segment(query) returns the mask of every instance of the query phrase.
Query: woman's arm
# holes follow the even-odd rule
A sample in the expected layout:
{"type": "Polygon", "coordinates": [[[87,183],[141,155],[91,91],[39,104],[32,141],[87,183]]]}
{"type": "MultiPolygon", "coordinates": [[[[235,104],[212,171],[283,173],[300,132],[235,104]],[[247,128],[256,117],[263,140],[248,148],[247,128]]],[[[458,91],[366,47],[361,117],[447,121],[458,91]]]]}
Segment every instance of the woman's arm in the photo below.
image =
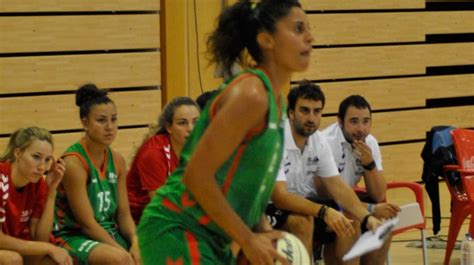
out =
{"type": "Polygon", "coordinates": [[[0,249],[13,251],[18,252],[21,256],[50,256],[53,260],[59,264],[63,265],[72,265],[73,263],[71,258],[66,250],[49,243],[45,242],[29,241],[20,239],[7,235],[3,233],[0,225],[0,249]]]}
{"type": "Polygon", "coordinates": [[[28,241],[20,239],[4,234],[1,229],[1,224],[0,227],[0,243],[1,249],[10,250],[15,251],[22,255],[48,255],[54,245],[50,244],[51,243],[42,242],[28,241]]]}
{"type": "Polygon", "coordinates": [[[263,264],[274,259],[277,254],[271,244],[272,239],[279,237],[279,233],[268,233],[264,236],[260,236],[252,232],[230,206],[215,179],[214,175],[217,170],[239,145],[250,130],[259,124],[266,121],[266,117],[268,106],[267,96],[260,80],[255,77],[250,77],[243,80],[219,99],[215,117],[200,140],[190,159],[185,171],[183,181],[200,205],[210,217],[219,226],[235,241],[240,245],[249,259],[257,264],[263,264]]]}
{"type": "Polygon", "coordinates": [[[126,163],[122,155],[114,151],[114,157],[116,160],[119,174],[117,183],[118,193],[117,221],[119,228],[120,232],[130,244],[130,249],[129,251],[135,261],[135,264],[140,264],[140,257],[138,245],[138,239],[136,233],[136,227],[131,215],[130,210],[127,191],[126,186],[126,163]]]}
{"type": "MultiPolygon", "coordinates": [[[[56,161],[54,161],[49,172],[46,177],[46,184],[48,187],[48,191],[46,195],[46,200],[44,208],[40,218],[32,218],[30,225],[30,229],[33,240],[48,242],[52,228],[53,224],[54,214],[55,200],[58,186],[62,180],[65,170],[65,163],[63,159],[59,159],[56,161]]],[[[35,198],[38,200],[43,200],[43,198],[35,198]]],[[[45,196],[43,194],[39,196],[45,196]]]]}
{"type": "Polygon", "coordinates": [[[53,226],[54,212],[56,190],[48,192],[44,210],[40,218],[32,218],[30,222],[30,229],[33,240],[38,241],[48,242],[51,231],[53,226]]]}
{"type": "Polygon", "coordinates": [[[264,214],[262,214],[262,217],[261,217],[259,222],[255,228],[254,229],[255,232],[268,232],[273,230],[273,228],[270,223],[266,215],[264,214]]]}
{"type": "Polygon", "coordinates": [[[66,169],[63,180],[63,184],[66,194],[69,203],[75,218],[81,227],[82,232],[87,236],[94,240],[123,249],[109,234],[109,233],[96,222],[92,207],[89,202],[87,191],[87,185],[88,175],[79,158],[73,156],[69,156],[64,159],[66,163],[66,169]]]}

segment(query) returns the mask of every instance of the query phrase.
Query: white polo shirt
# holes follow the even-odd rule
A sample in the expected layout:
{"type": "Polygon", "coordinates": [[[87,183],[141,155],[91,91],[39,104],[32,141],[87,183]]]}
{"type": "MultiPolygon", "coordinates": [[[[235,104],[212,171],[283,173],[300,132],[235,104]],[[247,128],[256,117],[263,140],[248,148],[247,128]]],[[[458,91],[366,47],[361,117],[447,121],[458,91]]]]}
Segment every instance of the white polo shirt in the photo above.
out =
{"type": "Polygon", "coordinates": [[[317,131],[309,137],[306,145],[302,153],[296,145],[292,135],[290,124],[287,118],[285,125],[285,150],[282,168],[278,174],[277,181],[286,181],[288,190],[290,192],[298,194],[305,197],[317,195],[314,185],[314,176],[327,177],[333,177],[339,175],[331,150],[326,140],[321,134],[321,132],[317,131]]]}
{"type": "MultiPolygon", "coordinates": [[[[350,143],[346,141],[341,128],[338,122],[336,122],[322,131],[322,135],[326,137],[332,152],[334,156],[339,173],[346,183],[351,187],[353,187],[359,182],[365,171],[361,163],[359,155],[355,152],[350,143]]],[[[382,161],[380,149],[377,140],[370,133],[366,138],[365,142],[370,147],[374,161],[378,170],[382,171],[382,161]]]]}

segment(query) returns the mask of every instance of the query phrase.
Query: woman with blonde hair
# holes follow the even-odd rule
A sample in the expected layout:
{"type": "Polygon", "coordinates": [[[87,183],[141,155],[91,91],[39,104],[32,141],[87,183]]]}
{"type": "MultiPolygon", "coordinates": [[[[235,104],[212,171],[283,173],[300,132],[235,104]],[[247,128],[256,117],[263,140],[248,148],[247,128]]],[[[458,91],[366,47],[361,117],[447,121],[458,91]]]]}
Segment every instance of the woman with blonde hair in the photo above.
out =
{"type": "Polygon", "coordinates": [[[151,126],[150,132],[145,138],[143,144],[139,147],[127,176],[127,188],[132,216],[137,225],[145,207],[154,195],[156,190],[164,184],[171,173],[177,166],[179,162],[179,156],[186,140],[189,136],[199,116],[199,107],[190,97],[176,97],[169,102],[162,111],[158,121],[158,125],[151,126]]]}
{"type": "Polygon", "coordinates": [[[53,155],[53,144],[52,137],[49,131],[36,127],[29,127],[16,130],[11,136],[6,150],[0,157],[0,264],[72,264],[72,260],[67,251],[48,242],[53,224],[54,203],[56,195],[56,189],[61,181],[65,170],[65,164],[62,159],[54,160],[53,155]]]}

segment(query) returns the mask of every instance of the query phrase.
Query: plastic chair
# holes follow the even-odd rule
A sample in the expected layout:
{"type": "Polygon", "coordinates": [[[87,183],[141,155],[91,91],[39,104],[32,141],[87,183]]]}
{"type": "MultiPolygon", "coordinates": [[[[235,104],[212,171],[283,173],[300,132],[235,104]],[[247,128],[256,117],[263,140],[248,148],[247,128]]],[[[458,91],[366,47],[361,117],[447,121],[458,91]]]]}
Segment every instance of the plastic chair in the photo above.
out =
{"type": "Polygon", "coordinates": [[[448,265],[459,231],[465,219],[471,214],[471,219],[469,229],[470,234],[474,234],[474,206],[474,130],[464,129],[454,129],[451,133],[458,162],[458,165],[447,165],[443,167],[445,173],[446,183],[451,196],[451,215],[449,227],[447,247],[446,250],[444,264],[448,265]]]}
{"type": "MultiPolygon", "coordinates": [[[[408,182],[391,182],[387,184],[387,190],[394,189],[405,188],[410,190],[415,194],[415,199],[419,206],[422,218],[422,221],[408,226],[400,227],[402,228],[392,230],[392,236],[402,233],[408,230],[415,229],[419,229],[421,234],[423,257],[424,265],[428,264],[427,252],[427,248],[426,237],[424,231],[426,227],[426,221],[424,213],[424,208],[423,191],[422,186],[416,183],[408,182]]],[[[356,192],[365,192],[365,189],[359,187],[355,187],[356,192]]],[[[390,265],[390,256],[388,252],[386,261],[387,265],[390,265]]]]}
{"type": "MultiPolygon", "coordinates": [[[[402,233],[408,230],[415,229],[419,229],[421,237],[422,244],[423,260],[423,264],[426,265],[428,264],[427,249],[426,237],[425,235],[426,221],[424,211],[423,189],[422,186],[416,183],[408,182],[392,182],[387,184],[387,189],[406,188],[411,190],[414,194],[417,202],[419,206],[420,212],[422,219],[420,222],[407,226],[397,229],[392,230],[392,236],[402,233]]],[[[387,255],[387,259],[386,261],[387,265],[390,265],[390,255],[387,255]]]]}

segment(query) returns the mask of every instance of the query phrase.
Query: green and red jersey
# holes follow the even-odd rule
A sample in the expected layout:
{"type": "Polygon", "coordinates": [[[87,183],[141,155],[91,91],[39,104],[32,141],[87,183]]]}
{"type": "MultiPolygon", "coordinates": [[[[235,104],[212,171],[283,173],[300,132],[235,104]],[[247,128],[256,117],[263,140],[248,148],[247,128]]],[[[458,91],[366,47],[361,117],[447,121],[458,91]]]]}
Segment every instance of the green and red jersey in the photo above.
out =
{"type": "MultiPolygon", "coordinates": [[[[241,79],[247,78],[253,75],[259,77],[265,87],[268,98],[268,110],[266,122],[254,130],[250,131],[224,164],[220,166],[215,175],[216,180],[230,205],[248,227],[253,228],[260,220],[268,202],[273,188],[283,152],[283,130],[280,115],[286,111],[281,111],[273,93],[269,79],[261,70],[248,69],[221,87],[219,93],[212,98],[212,102],[201,112],[200,117],[193,131],[182,150],[180,157],[180,165],[170,176],[165,185],[160,188],[155,196],[145,210],[139,225],[139,237],[143,237],[143,242],[147,241],[146,237],[155,235],[177,225],[194,232],[201,238],[208,238],[217,245],[228,244],[231,240],[225,232],[212,220],[195,200],[190,192],[182,182],[183,174],[190,157],[215,114],[215,104],[223,90],[230,89],[241,79]],[[156,228],[153,224],[156,219],[169,221],[169,226],[163,225],[156,228]]],[[[142,251],[142,255],[147,255],[146,251],[142,251]]]]}
{"type": "MultiPolygon", "coordinates": [[[[116,229],[116,216],[118,201],[117,186],[118,176],[112,150],[109,148],[106,149],[105,158],[102,168],[98,168],[93,162],[85,144],[83,139],[68,148],[62,157],[72,156],[76,156],[82,163],[88,173],[87,188],[87,193],[90,204],[93,210],[95,219],[105,230],[116,229]]],[[[62,236],[63,233],[69,233],[72,231],[80,232],[80,227],[76,220],[67,200],[64,188],[60,185],[56,200],[56,204],[54,226],[53,232],[55,236],[62,236]]]]}

